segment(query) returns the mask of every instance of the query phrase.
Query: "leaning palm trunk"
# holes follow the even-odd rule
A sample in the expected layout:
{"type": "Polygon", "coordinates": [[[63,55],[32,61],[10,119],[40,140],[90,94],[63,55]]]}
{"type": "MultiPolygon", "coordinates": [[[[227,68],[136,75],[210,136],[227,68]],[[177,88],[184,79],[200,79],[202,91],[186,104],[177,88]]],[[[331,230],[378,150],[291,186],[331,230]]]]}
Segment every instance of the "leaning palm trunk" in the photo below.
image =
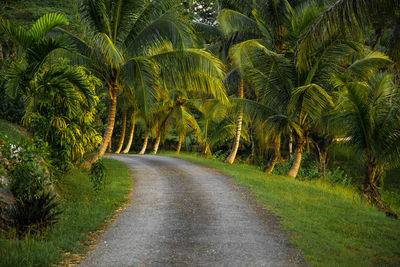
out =
{"type": "Polygon", "coordinates": [[[153,149],[151,153],[153,154],[157,154],[157,153],[159,146],[161,138],[161,135],[158,135],[155,143],[153,147],[153,149]]]}
{"type": "Polygon", "coordinates": [[[111,91],[110,96],[111,94],[111,100],[108,117],[107,122],[107,127],[104,133],[102,142],[99,149],[99,153],[94,156],[90,161],[90,163],[94,163],[95,162],[101,157],[104,155],[108,145],[110,143],[114,127],[117,107],[117,97],[118,89],[117,85],[113,85],[111,91]]]}
{"type": "Polygon", "coordinates": [[[122,152],[124,154],[128,153],[130,150],[132,144],[133,138],[135,127],[135,120],[132,120],[132,126],[129,137],[128,142],[126,145],[126,146],[122,152]]]}
{"type": "Polygon", "coordinates": [[[184,138],[185,137],[181,135],[180,134],[179,139],[178,145],[176,153],[179,154],[181,150],[182,145],[184,138]]]}
{"type": "Polygon", "coordinates": [[[148,142],[149,132],[147,127],[146,126],[145,137],[144,141],[141,151],[140,150],[139,154],[144,154],[146,150],[148,142]]]}
{"type": "Polygon", "coordinates": [[[273,170],[277,162],[281,157],[280,152],[280,147],[281,143],[280,141],[280,137],[277,137],[274,143],[274,154],[273,156],[270,160],[267,165],[264,169],[263,171],[266,173],[271,173],[273,170]]]}
{"type": "Polygon", "coordinates": [[[111,139],[108,145],[108,153],[111,153],[113,151],[111,150],[112,144],[112,139],[111,139]]]}
{"type": "Polygon", "coordinates": [[[317,157],[318,167],[319,172],[323,174],[323,178],[325,182],[326,180],[326,167],[328,156],[328,152],[331,145],[333,141],[333,137],[329,135],[326,135],[321,138],[314,140],[314,146],[317,153],[317,157]]]}
{"type": "Polygon", "coordinates": [[[380,210],[386,213],[387,216],[392,217],[399,219],[399,215],[394,212],[381,196],[381,195],[378,189],[377,183],[380,177],[379,169],[377,165],[372,160],[368,160],[366,168],[366,174],[364,184],[364,194],[366,197],[368,203],[376,206],[380,210]]]}
{"type": "Polygon", "coordinates": [[[296,178],[297,175],[300,167],[302,156],[304,149],[305,143],[303,142],[305,141],[300,139],[295,152],[294,161],[291,168],[287,174],[290,178],[296,178]]]}
{"type": "Polygon", "coordinates": [[[123,126],[121,135],[118,146],[117,151],[116,149],[115,153],[118,154],[120,153],[124,142],[126,129],[126,122],[127,112],[128,111],[124,110],[123,115],[123,126]]]}
{"type": "MultiPolygon", "coordinates": [[[[226,163],[232,164],[234,162],[238,149],[240,142],[241,130],[242,128],[243,112],[244,111],[240,110],[237,117],[236,127],[236,131],[233,143],[231,152],[225,160],[225,164],[226,163]]],[[[238,96],[239,98],[243,98],[243,79],[240,84],[238,92],[238,96]]]]}
{"type": "Polygon", "coordinates": [[[293,139],[292,132],[290,132],[289,137],[289,146],[288,144],[289,155],[290,159],[293,155],[293,139]]]}

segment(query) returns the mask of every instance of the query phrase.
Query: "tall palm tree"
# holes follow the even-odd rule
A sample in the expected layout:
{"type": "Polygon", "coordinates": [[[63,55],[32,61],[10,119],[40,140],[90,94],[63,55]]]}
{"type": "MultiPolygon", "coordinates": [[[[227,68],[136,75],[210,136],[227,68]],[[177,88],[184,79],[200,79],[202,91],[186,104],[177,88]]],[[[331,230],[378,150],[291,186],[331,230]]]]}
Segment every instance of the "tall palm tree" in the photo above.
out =
{"type": "Polygon", "coordinates": [[[191,30],[184,24],[185,20],[179,15],[179,11],[167,1],[121,0],[84,0],[81,4],[79,10],[84,27],[92,43],[87,46],[90,50],[90,56],[93,68],[107,85],[110,97],[110,104],[106,128],[98,154],[90,161],[93,162],[103,155],[110,141],[114,127],[117,104],[117,96],[124,84],[124,77],[131,77],[130,80],[135,86],[134,90],[141,91],[145,94],[156,94],[152,90],[156,74],[154,65],[145,57],[147,45],[161,38],[168,38],[184,45],[186,34],[191,30]],[[129,71],[129,76],[123,76],[129,71]]]}
{"type": "Polygon", "coordinates": [[[305,142],[308,138],[308,133],[313,121],[317,118],[321,108],[331,102],[330,97],[322,87],[317,84],[313,83],[313,78],[298,74],[293,63],[293,49],[297,36],[317,18],[319,13],[319,7],[313,4],[303,5],[294,10],[287,4],[287,9],[291,10],[291,14],[276,15],[274,20],[269,24],[257,9],[253,10],[253,20],[262,38],[248,40],[234,46],[231,50],[232,57],[235,63],[242,68],[244,74],[258,93],[264,109],[270,110],[262,119],[273,139],[275,153],[264,170],[267,172],[271,172],[280,155],[280,143],[282,134],[289,134],[291,128],[297,135],[297,146],[294,164],[288,174],[292,177],[296,177],[300,164],[305,142]]]}
{"type": "Polygon", "coordinates": [[[200,90],[214,90],[222,85],[218,80],[223,72],[222,64],[211,62],[211,55],[204,51],[193,49],[186,49],[192,45],[193,33],[190,22],[183,12],[183,7],[175,1],[163,0],[148,1],[144,0],[83,0],[80,10],[81,18],[93,46],[88,45],[93,68],[107,85],[109,89],[110,105],[106,129],[104,135],[103,142],[99,149],[99,153],[90,161],[94,162],[103,155],[111,138],[114,127],[118,93],[124,88],[132,88],[135,92],[139,109],[146,113],[157,98],[158,90],[165,88],[163,82],[171,88],[179,83],[191,86],[197,85],[200,90]],[[193,72],[205,74],[194,77],[192,83],[188,79],[193,72]],[[177,79],[172,78],[178,75],[177,79]]]}
{"type": "MultiPolygon", "coordinates": [[[[288,1],[277,0],[265,3],[265,1],[255,1],[245,7],[242,6],[243,10],[230,10],[228,9],[222,10],[218,16],[218,20],[225,35],[229,37],[229,42],[232,45],[250,40],[257,40],[264,39],[270,44],[269,48],[281,54],[286,49],[285,42],[285,38],[286,32],[285,25],[291,7],[288,1]],[[269,24],[265,23],[267,20],[269,24]]],[[[225,162],[232,164],[236,156],[239,145],[242,126],[243,115],[240,109],[237,118],[236,129],[232,149],[225,162]]],[[[238,97],[243,98],[244,81],[243,76],[238,88],[238,97]]],[[[237,60],[233,67],[238,67],[243,75],[243,66],[237,60]]],[[[238,6],[239,1],[228,1],[229,5],[238,6]]]]}

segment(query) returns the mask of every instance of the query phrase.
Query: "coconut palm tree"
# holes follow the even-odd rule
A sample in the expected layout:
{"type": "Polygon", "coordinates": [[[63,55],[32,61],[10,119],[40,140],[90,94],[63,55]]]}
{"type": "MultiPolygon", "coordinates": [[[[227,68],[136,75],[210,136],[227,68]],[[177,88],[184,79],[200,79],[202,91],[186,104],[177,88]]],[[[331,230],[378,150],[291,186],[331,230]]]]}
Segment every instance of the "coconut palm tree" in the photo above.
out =
{"type": "Polygon", "coordinates": [[[202,72],[204,76],[194,78],[200,90],[205,90],[204,86],[208,86],[207,91],[223,86],[218,81],[222,70],[221,66],[209,61],[210,57],[206,51],[186,49],[192,45],[193,33],[190,22],[183,12],[183,7],[175,1],[163,0],[148,1],[144,0],[84,0],[79,9],[82,21],[86,29],[86,35],[93,45],[80,45],[88,49],[92,67],[107,85],[111,99],[106,129],[104,135],[103,142],[99,149],[99,153],[90,161],[94,162],[103,155],[111,138],[114,127],[118,93],[124,88],[130,88],[135,91],[135,95],[138,99],[138,108],[147,113],[157,98],[158,90],[165,88],[159,84],[165,83],[175,85],[179,83],[188,83],[188,79],[193,71],[202,72]],[[171,76],[169,80],[161,80],[160,75],[166,78],[167,74],[171,76]],[[181,74],[180,79],[172,80],[177,73],[181,74]],[[209,77],[215,77],[206,81],[209,77]]]}
{"type": "MultiPolygon", "coordinates": [[[[254,21],[262,37],[258,39],[248,40],[234,46],[231,50],[231,56],[236,65],[240,66],[244,74],[258,93],[260,101],[264,105],[263,109],[275,112],[266,112],[262,120],[272,137],[275,152],[269,163],[265,168],[265,172],[271,172],[280,155],[280,141],[283,134],[289,134],[291,128],[297,135],[297,152],[295,158],[295,163],[288,175],[292,177],[296,177],[304,147],[304,143],[308,138],[308,131],[311,126],[311,122],[317,118],[311,119],[311,113],[318,114],[319,110],[312,110],[311,104],[318,109],[330,102],[330,97],[322,87],[312,82],[314,77],[303,77],[297,73],[292,60],[293,49],[297,36],[317,18],[319,13],[319,7],[314,4],[301,5],[289,15],[276,16],[274,20],[269,25],[258,10],[253,10],[254,21]],[[304,103],[303,98],[310,101],[304,103]],[[308,98],[314,98],[314,103],[308,98]]],[[[288,10],[292,8],[287,5],[288,10]]]]}
{"type": "Polygon", "coordinates": [[[388,57],[378,52],[370,52],[362,57],[354,60],[353,64],[349,65],[345,72],[337,74],[332,77],[337,87],[341,88],[339,106],[340,112],[338,117],[341,122],[340,126],[343,129],[348,140],[348,144],[361,154],[365,166],[364,193],[368,202],[375,205],[380,209],[384,211],[391,216],[398,217],[382,199],[377,186],[378,182],[383,179],[385,170],[391,167],[397,166],[400,162],[400,136],[399,138],[400,126],[399,121],[400,103],[399,92],[394,83],[393,76],[387,72],[378,71],[391,63],[388,57]]]}
{"type": "Polygon", "coordinates": [[[152,91],[156,73],[155,66],[145,57],[146,51],[146,46],[161,38],[170,38],[183,44],[186,37],[181,34],[190,32],[188,27],[183,24],[184,20],[179,14],[178,10],[164,1],[154,1],[150,3],[146,1],[122,0],[83,0],[80,6],[79,11],[87,36],[91,43],[86,46],[91,60],[91,66],[106,84],[108,88],[110,97],[110,104],[106,128],[98,154],[90,161],[93,162],[103,155],[110,141],[114,127],[117,104],[117,96],[124,84],[124,73],[129,72],[130,81],[135,84],[134,90],[141,91],[145,94],[156,94],[152,91]]]}

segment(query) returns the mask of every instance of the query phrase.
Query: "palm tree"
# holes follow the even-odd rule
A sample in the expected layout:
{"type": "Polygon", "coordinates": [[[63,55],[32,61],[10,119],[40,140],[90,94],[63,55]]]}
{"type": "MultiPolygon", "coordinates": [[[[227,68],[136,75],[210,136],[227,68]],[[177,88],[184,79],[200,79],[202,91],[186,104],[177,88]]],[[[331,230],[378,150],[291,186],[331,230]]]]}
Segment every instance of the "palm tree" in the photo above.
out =
{"type": "MultiPolygon", "coordinates": [[[[237,10],[230,10],[228,9],[222,10],[218,16],[218,20],[221,28],[225,35],[229,37],[229,44],[239,46],[241,41],[243,45],[249,40],[259,40],[263,39],[267,44],[268,48],[275,52],[282,53],[287,50],[286,42],[285,38],[287,34],[286,26],[289,14],[292,9],[288,1],[277,0],[265,3],[265,1],[254,1],[249,5],[245,6],[239,5],[240,1],[228,1],[228,5],[235,6],[242,6],[244,13],[242,13],[237,10]]],[[[232,149],[225,162],[232,164],[236,156],[239,145],[242,126],[243,113],[240,109],[237,117],[236,130],[232,149]]],[[[239,88],[237,96],[243,98],[244,81],[243,76],[238,88],[239,88]]],[[[241,61],[235,60],[233,66],[239,68],[242,75],[244,70],[241,61]]]]}
{"type": "MultiPolygon", "coordinates": [[[[111,101],[108,114],[107,125],[99,152],[90,162],[94,162],[103,155],[111,138],[114,126],[117,104],[117,96],[124,84],[124,77],[128,78],[136,91],[141,91],[143,95],[155,95],[154,87],[156,72],[156,66],[146,56],[148,46],[165,37],[183,48],[190,32],[190,27],[186,24],[186,20],[180,14],[179,8],[168,1],[161,0],[149,2],[144,0],[140,1],[128,0],[83,0],[79,10],[84,27],[93,45],[88,45],[93,68],[102,80],[107,84],[111,101]]],[[[150,104],[147,98],[145,105],[150,104]]]]}
{"type": "MultiPolygon", "coordinates": [[[[45,70],[44,66],[49,60],[54,53],[60,50],[74,51],[74,47],[65,35],[60,35],[53,37],[48,34],[57,27],[68,25],[68,22],[62,14],[54,13],[49,13],[39,18],[28,31],[23,26],[14,26],[9,20],[0,20],[0,35],[5,34],[14,41],[21,49],[22,55],[19,55],[17,60],[11,63],[6,73],[7,77],[6,89],[11,96],[15,96],[19,91],[25,96],[31,98],[34,103],[37,104],[35,100],[36,91],[38,87],[35,83],[37,76],[41,74],[45,70]]],[[[89,87],[87,85],[80,88],[89,102],[93,100],[92,90],[84,89],[89,87]]],[[[68,76],[59,71],[53,74],[68,76]]],[[[70,77],[74,76],[71,73],[70,77]]],[[[76,77],[79,75],[75,73],[76,77]]]]}
{"type": "Polygon", "coordinates": [[[400,8],[400,2],[396,0],[338,0],[328,8],[310,28],[301,36],[297,49],[297,67],[302,71],[310,69],[312,59],[317,47],[323,42],[328,40],[339,33],[345,35],[342,37],[347,37],[359,31],[365,31],[367,23],[372,24],[376,32],[376,39],[373,45],[375,47],[380,38],[384,33],[386,29],[392,29],[392,33],[389,39],[388,50],[389,55],[398,63],[400,62],[399,32],[400,28],[400,17],[397,15],[400,8]]]}
{"type": "Polygon", "coordinates": [[[338,117],[341,122],[341,126],[349,140],[348,144],[361,154],[365,166],[364,193],[368,202],[375,205],[380,209],[384,211],[390,216],[398,217],[383,200],[378,190],[377,183],[383,179],[384,173],[388,168],[396,166],[400,163],[400,140],[399,136],[400,128],[399,119],[400,105],[400,97],[398,89],[394,85],[392,75],[387,72],[378,71],[392,62],[387,57],[377,52],[371,52],[354,61],[343,74],[336,74],[333,78],[336,85],[341,89],[339,106],[340,112],[338,117]]]}
{"type": "Polygon", "coordinates": [[[305,77],[297,73],[292,58],[294,44],[297,36],[318,16],[319,10],[317,6],[312,4],[301,6],[288,15],[275,16],[276,20],[269,25],[258,10],[253,10],[254,22],[263,38],[248,40],[234,46],[231,50],[232,57],[236,65],[240,66],[245,75],[258,93],[261,103],[262,109],[266,112],[262,118],[274,143],[274,155],[264,170],[270,173],[280,156],[280,141],[283,134],[289,134],[291,128],[297,135],[297,143],[295,161],[288,175],[293,178],[297,176],[305,143],[309,136],[309,131],[313,123],[318,117],[323,107],[327,106],[331,101],[330,97],[322,87],[312,82],[313,76],[305,77]]]}
{"type": "Polygon", "coordinates": [[[200,90],[204,90],[204,86],[209,86],[206,90],[213,90],[221,85],[218,81],[222,70],[221,66],[209,61],[210,57],[207,52],[194,49],[186,49],[191,43],[193,32],[187,17],[184,16],[182,7],[179,3],[166,0],[147,1],[143,0],[136,1],[130,0],[84,0],[80,8],[81,19],[86,28],[87,34],[94,45],[85,45],[89,50],[93,68],[108,86],[111,101],[108,115],[107,126],[99,153],[90,161],[94,162],[103,155],[111,138],[114,126],[117,102],[117,95],[123,87],[130,88],[135,91],[135,95],[138,99],[138,107],[146,113],[157,98],[157,90],[162,89],[159,83],[166,83],[172,85],[187,83],[192,71],[204,73],[203,77],[195,77],[196,83],[200,90]],[[159,79],[162,73],[162,77],[171,76],[168,81],[159,79]],[[177,73],[181,74],[180,79],[172,79],[177,73]]]}

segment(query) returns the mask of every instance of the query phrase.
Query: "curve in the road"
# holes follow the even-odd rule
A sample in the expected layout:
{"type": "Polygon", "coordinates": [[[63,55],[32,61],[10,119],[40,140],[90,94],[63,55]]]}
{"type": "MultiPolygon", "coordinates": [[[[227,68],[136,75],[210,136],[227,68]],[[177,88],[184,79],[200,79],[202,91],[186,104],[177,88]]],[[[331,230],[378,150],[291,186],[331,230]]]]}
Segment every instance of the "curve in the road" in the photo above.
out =
{"type": "Polygon", "coordinates": [[[267,221],[277,221],[273,216],[255,205],[245,190],[240,190],[228,177],[208,168],[182,160],[170,157],[143,155],[120,155],[111,157],[127,164],[132,170],[135,183],[131,203],[111,225],[96,247],[83,262],[80,266],[248,266],[293,266],[306,265],[299,251],[287,242],[285,232],[267,221]]]}

